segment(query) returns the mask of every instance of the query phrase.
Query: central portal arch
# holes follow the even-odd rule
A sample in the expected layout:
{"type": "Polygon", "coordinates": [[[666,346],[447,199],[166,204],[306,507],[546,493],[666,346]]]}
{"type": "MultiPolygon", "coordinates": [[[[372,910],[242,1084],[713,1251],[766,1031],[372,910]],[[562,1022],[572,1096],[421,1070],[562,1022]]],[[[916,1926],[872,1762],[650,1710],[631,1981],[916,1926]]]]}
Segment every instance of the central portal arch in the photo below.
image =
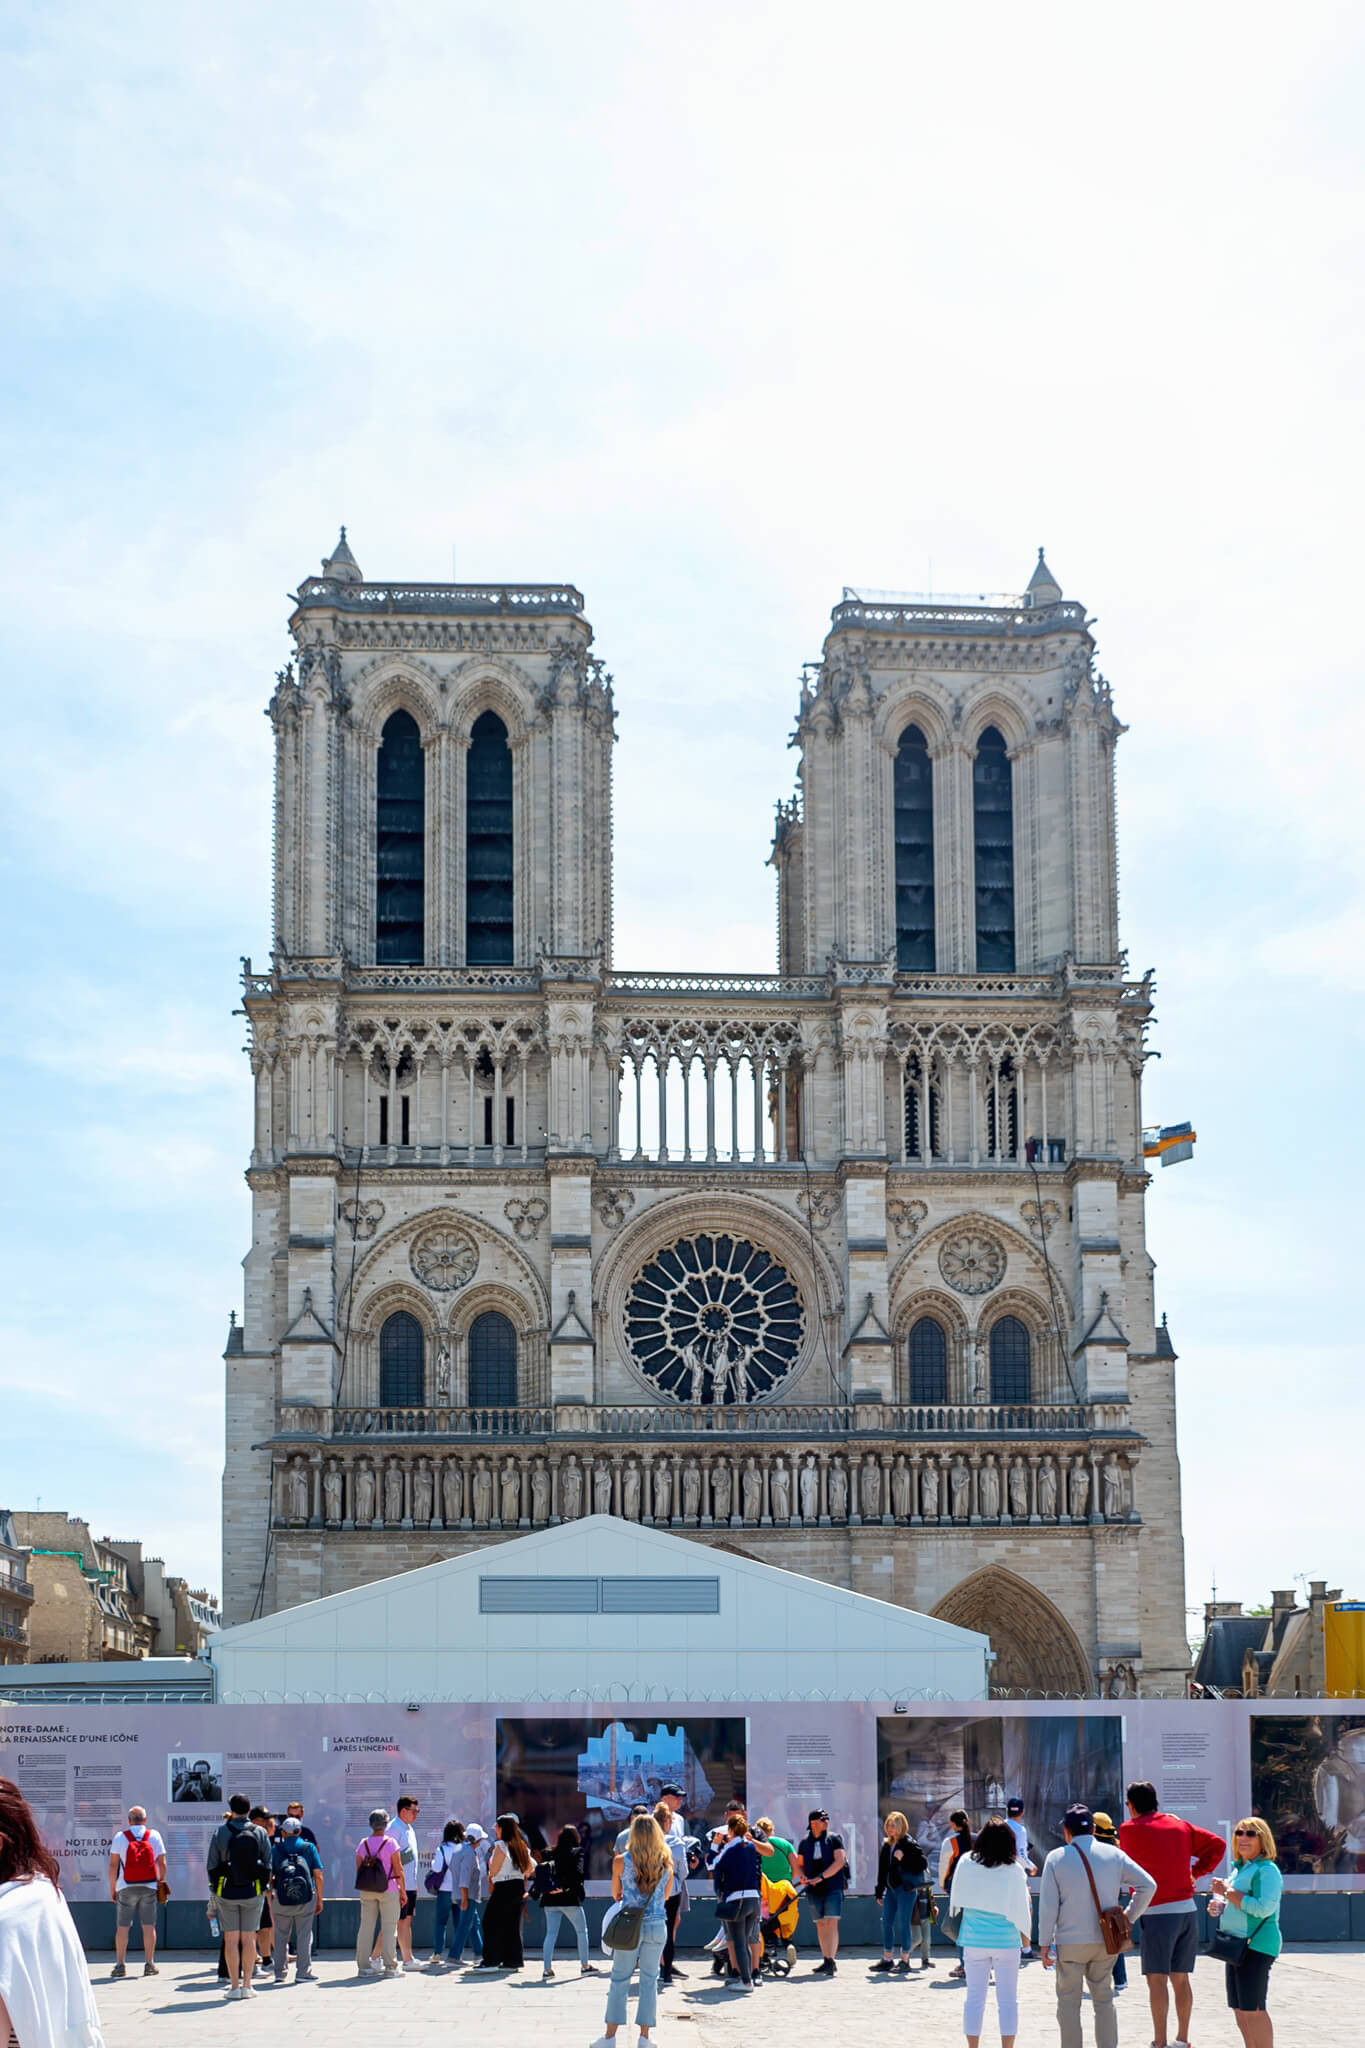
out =
{"type": "Polygon", "coordinates": [[[1056,1606],[1033,1585],[1002,1566],[987,1566],[966,1578],[931,1610],[936,1618],[989,1635],[996,1659],[991,1678],[991,1689],[1002,1693],[1091,1695],[1095,1689],[1089,1666],[1076,1635],[1056,1606]]]}

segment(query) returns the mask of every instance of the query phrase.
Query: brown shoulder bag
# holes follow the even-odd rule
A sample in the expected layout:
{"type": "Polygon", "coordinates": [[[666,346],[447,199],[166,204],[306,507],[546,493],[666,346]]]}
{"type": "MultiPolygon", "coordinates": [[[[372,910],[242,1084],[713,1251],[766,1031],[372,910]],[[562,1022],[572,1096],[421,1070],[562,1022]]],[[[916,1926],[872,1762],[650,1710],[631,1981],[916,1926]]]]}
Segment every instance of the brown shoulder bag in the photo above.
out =
{"type": "Polygon", "coordinates": [[[1083,1863],[1099,1920],[1102,1939],[1107,1954],[1114,1956],[1122,1954],[1132,1946],[1132,1928],[1128,1914],[1119,1906],[1107,1909],[1101,1907],[1094,1874],[1090,1861],[1076,1843],[1072,1843],[1083,1863]]]}

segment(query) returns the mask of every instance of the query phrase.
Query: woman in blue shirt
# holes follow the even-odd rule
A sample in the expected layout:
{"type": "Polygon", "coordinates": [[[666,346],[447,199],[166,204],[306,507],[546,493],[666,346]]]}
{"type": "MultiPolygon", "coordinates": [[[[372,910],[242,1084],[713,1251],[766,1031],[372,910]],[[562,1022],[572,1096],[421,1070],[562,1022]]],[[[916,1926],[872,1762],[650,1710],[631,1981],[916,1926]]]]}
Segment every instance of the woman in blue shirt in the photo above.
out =
{"type": "Polygon", "coordinates": [[[673,1881],[673,1858],[661,1829],[648,1813],[632,1819],[624,1849],[613,1857],[612,1894],[627,1908],[643,1906],[644,1912],[638,1948],[613,1950],[604,2031],[591,2048],[609,2048],[628,2016],[628,1987],[638,1963],[640,1981],[636,2016],[642,2048],[650,2048],[651,2032],[657,2018],[657,1995],[660,1963],[667,1932],[666,1902],[673,1881]]]}
{"type": "Polygon", "coordinates": [[[970,2048],[978,2048],[991,1975],[995,1980],[1002,2048],[1012,2048],[1018,2025],[1017,1984],[1022,1946],[1031,1942],[1031,1904],[1024,1868],[1019,1861],[1016,1839],[1005,1818],[993,1817],[985,1822],[970,1853],[960,1857],[954,1867],[949,1911],[962,1914],[957,1939],[966,1974],[967,1990],[962,2026],[970,2048]]]}
{"type": "Polygon", "coordinates": [[[1229,1879],[1213,1878],[1212,1891],[1222,1905],[1217,1911],[1220,1932],[1246,1938],[1247,1945],[1240,1962],[1226,1965],[1226,1999],[1247,2048],[1273,2048],[1273,2026],[1267,2010],[1268,1977],[1274,1960],[1281,1950],[1279,1915],[1283,1883],[1276,1861],[1276,1842],[1266,1821],[1250,1816],[1237,1824],[1233,1838],[1234,1864],[1229,1879]]]}

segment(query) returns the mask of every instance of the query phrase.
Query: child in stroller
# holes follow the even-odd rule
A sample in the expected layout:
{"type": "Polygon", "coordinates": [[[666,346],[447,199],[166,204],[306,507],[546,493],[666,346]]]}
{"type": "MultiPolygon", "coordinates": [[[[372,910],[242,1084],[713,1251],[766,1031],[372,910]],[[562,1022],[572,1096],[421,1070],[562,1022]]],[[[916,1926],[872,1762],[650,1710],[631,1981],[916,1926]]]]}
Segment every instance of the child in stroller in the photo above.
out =
{"type": "Polygon", "coordinates": [[[794,1937],[799,1913],[799,1895],[789,1880],[770,1881],[761,1874],[760,1883],[762,1907],[760,1930],[762,1947],[760,1968],[772,1976],[788,1976],[797,1959],[794,1937]]]}

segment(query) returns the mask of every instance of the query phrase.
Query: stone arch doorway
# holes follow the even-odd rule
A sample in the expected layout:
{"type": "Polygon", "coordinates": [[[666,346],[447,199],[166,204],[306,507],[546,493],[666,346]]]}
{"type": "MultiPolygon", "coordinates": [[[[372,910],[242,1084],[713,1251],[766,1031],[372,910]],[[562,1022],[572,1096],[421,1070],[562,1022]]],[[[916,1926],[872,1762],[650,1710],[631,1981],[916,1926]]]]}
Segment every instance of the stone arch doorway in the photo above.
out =
{"type": "Polygon", "coordinates": [[[992,1668],[991,1689],[998,1694],[1091,1694],[1095,1689],[1088,1664],[1076,1635],[1055,1605],[1033,1585],[1003,1567],[991,1566],[977,1571],[959,1584],[932,1609],[935,1617],[988,1635],[997,1660],[992,1668]]]}

